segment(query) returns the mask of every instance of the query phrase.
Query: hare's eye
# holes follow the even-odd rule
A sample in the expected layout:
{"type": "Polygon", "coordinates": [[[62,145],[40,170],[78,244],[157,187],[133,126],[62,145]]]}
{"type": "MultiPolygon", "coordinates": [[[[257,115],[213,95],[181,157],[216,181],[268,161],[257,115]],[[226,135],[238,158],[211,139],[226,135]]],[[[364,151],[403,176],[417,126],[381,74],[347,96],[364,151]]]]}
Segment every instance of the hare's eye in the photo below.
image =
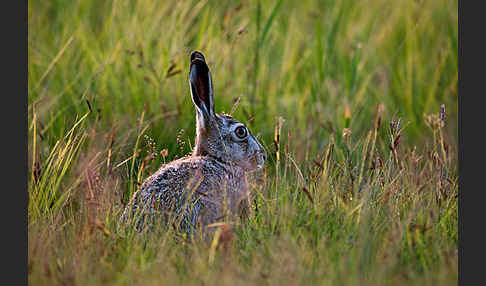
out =
{"type": "Polygon", "coordinates": [[[238,138],[242,139],[246,137],[247,135],[247,131],[245,127],[244,126],[240,126],[235,129],[235,134],[238,138]]]}

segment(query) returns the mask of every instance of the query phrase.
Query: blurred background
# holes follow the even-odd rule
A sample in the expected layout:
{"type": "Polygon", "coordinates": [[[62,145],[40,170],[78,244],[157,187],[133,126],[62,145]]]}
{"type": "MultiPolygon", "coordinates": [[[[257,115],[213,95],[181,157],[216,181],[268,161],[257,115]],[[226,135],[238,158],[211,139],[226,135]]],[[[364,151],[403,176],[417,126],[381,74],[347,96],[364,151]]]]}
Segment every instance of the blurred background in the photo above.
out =
{"type": "Polygon", "coordinates": [[[235,102],[241,98],[233,115],[248,124],[255,134],[259,134],[267,146],[272,143],[276,118],[280,116],[285,119],[284,127],[306,147],[296,150],[300,159],[307,152],[320,152],[332,134],[339,137],[346,126],[358,137],[366,133],[372,124],[381,103],[385,118],[400,117],[406,126],[404,140],[419,147],[426,143],[427,129],[423,115],[440,112],[440,104],[445,104],[447,116],[447,134],[453,143],[457,143],[457,1],[275,1],[143,1],[29,1],[28,80],[29,122],[31,122],[34,108],[43,127],[40,131],[51,145],[74,122],[75,118],[88,110],[87,99],[97,115],[100,129],[115,131],[119,134],[131,132],[143,112],[150,125],[145,133],[172,154],[178,150],[174,135],[181,129],[185,130],[184,139],[193,141],[195,117],[187,82],[190,50],[200,50],[205,54],[213,76],[217,112],[230,113],[235,102]]]}

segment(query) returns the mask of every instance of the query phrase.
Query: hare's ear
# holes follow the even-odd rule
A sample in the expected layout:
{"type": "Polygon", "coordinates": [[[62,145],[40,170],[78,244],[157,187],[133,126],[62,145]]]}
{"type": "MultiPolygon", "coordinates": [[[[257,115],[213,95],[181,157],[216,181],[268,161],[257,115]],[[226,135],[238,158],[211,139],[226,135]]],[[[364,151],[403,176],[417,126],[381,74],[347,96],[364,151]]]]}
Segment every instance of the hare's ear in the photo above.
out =
{"type": "Polygon", "coordinates": [[[208,67],[205,61],[203,54],[197,51],[193,51],[191,54],[191,60],[189,77],[189,81],[192,98],[192,100],[198,112],[202,117],[205,123],[209,123],[211,118],[214,117],[214,111],[213,88],[211,75],[208,67]]]}

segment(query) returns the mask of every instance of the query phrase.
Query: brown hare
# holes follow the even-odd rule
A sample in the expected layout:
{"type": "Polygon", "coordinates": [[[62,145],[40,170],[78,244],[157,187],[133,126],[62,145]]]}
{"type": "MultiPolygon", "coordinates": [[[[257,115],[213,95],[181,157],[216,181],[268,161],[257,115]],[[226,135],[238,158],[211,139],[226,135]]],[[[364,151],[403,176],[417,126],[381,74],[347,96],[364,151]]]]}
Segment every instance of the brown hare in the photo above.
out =
{"type": "Polygon", "coordinates": [[[193,102],[196,110],[196,134],[195,145],[192,154],[161,166],[159,170],[146,179],[139,190],[124,210],[123,219],[138,212],[137,228],[147,224],[149,220],[158,217],[164,218],[166,222],[171,218],[180,231],[191,232],[199,227],[203,228],[225,217],[239,214],[249,211],[249,192],[246,174],[263,166],[266,159],[266,151],[244,124],[225,114],[216,114],[214,108],[213,87],[211,75],[203,54],[197,51],[193,51],[190,56],[189,84],[193,102]]]}

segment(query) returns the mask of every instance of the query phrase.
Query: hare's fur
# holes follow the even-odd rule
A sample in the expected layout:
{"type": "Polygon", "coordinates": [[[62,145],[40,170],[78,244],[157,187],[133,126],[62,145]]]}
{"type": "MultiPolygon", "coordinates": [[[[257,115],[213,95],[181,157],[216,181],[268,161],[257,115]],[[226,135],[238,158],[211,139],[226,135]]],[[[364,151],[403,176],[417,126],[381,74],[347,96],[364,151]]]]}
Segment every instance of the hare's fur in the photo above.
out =
{"type": "Polygon", "coordinates": [[[159,170],[146,179],[125,210],[123,215],[124,219],[133,214],[138,213],[137,227],[153,221],[152,219],[160,217],[164,218],[166,222],[171,222],[180,229],[188,231],[207,226],[229,216],[240,215],[249,211],[249,190],[246,176],[247,172],[260,168],[264,163],[266,156],[266,152],[258,141],[245,126],[227,114],[215,114],[211,76],[203,55],[194,51],[191,55],[191,69],[189,79],[192,97],[197,113],[196,142],[192,155],[184,157],[161,166],[159,170]],[[235,129],[243,129],[238,136],[235,129]]]}

